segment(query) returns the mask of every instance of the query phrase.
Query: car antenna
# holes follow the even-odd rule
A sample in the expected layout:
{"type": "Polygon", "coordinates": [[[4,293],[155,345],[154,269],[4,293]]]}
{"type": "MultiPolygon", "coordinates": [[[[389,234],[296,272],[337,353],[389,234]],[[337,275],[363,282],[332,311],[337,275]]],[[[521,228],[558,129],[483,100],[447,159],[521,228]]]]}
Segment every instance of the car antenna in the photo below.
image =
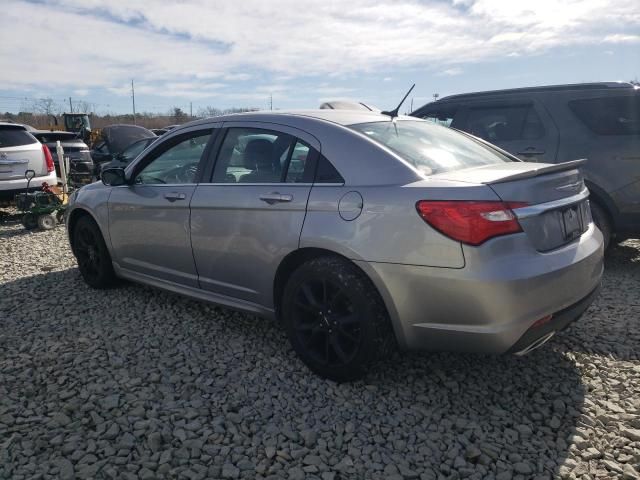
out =
{"type": "Polygon", "coordinates": [[[401,106],[414,88],[415,86],[415,82],[412,86],[402,99],[401,101],[394,110],[388,111],[382,111],[381,114],[390,116],[391,118],[392,119],[398,116],[398,113],[401,106]]]}

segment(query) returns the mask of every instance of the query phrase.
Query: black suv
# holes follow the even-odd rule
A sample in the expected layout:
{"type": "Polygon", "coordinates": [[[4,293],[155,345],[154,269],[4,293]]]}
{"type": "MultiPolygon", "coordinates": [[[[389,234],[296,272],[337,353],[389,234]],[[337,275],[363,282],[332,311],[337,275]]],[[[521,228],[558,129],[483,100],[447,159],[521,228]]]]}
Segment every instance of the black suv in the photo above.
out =
{"type": "Polygon", "coordinates": [[[589,159],[583,169],[586,183],[591,193],[590,198],[594,220],[605,236],[605,246],[613,238],[617,241],[640,235],[640,88],[628,83],[591,83],[524,88],[482,92],[448,96],[417,109],[410,115],[426,119],[471,133],[505,150],[526,161],[557,163],[582,158],[589,159]]]}
{"type": "Polygon", "coordinates": [[[64,151],[64,155],[69,157],[70,170],[69,175],[72,182],[76,184],[92,183],[93,178],[94,167],[89,148],[85,142],[80,138],[77,133],[60,131],[35,130],[30,132],[35,137],[43,144],[47,145],[52,155],[58,177],[60,176],[60,170],[56,147],[58,141],[60,141],[64,151]]]}

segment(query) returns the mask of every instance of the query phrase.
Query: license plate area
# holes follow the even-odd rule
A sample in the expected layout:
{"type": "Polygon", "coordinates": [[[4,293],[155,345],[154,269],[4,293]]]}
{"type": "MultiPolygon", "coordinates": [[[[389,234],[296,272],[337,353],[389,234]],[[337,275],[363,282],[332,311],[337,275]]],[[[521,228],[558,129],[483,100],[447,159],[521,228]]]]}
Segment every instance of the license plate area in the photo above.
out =
{"type": "Polygon", "coordinates": [[[570,241],[580,236],[585,230],[585,225],[587,224],[584,213],[586,208],[581,204],[576,204],[562,210],[561,213],[564,230],[563,234],[566,241],[570,241]]]}

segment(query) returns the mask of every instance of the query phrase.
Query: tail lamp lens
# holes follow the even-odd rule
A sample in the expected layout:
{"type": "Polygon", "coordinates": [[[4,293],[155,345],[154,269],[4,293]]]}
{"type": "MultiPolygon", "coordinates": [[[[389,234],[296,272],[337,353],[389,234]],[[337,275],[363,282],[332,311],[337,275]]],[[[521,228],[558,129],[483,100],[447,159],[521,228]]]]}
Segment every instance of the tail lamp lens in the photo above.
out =
{"type": "Polygon", "coordinates": [[[416,203],[417,210],[422,219],[435,229],[450,238],[472,246],[478,246],[490,239],[498,236],[521,232],[522,229],[512,209],[528,205],[522,202],[478,201],[431,201],[423,200],[416,203]]]}

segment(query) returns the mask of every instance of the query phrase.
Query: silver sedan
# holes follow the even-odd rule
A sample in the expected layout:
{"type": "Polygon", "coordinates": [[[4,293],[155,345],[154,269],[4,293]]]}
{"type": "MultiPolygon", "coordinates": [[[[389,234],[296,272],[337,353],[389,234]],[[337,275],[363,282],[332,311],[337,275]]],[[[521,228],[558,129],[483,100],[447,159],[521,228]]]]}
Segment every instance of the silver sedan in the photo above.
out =
{"type": "Polygon", "coordinates": [[[168,133],[145,149],[127,168],[104,170],[101,182],[84,187],[73,195],[65,217],[69,238],[83,278],[93,288],[107,288],[122,277],[257,315],[280,318],[296,353],[316,373],[340,381],[361,377],[377,359],[397,348],[523,354],[539,346],[582,314],[597,293],[603,269],[603,241],[589,214],[588,193],[579,170],[582,160],[555,165],[521,162],[493,146],[464,133],[412,118],[362,111],[319,110],[284,113],[248,113],[195,121],[168,133]]]}

